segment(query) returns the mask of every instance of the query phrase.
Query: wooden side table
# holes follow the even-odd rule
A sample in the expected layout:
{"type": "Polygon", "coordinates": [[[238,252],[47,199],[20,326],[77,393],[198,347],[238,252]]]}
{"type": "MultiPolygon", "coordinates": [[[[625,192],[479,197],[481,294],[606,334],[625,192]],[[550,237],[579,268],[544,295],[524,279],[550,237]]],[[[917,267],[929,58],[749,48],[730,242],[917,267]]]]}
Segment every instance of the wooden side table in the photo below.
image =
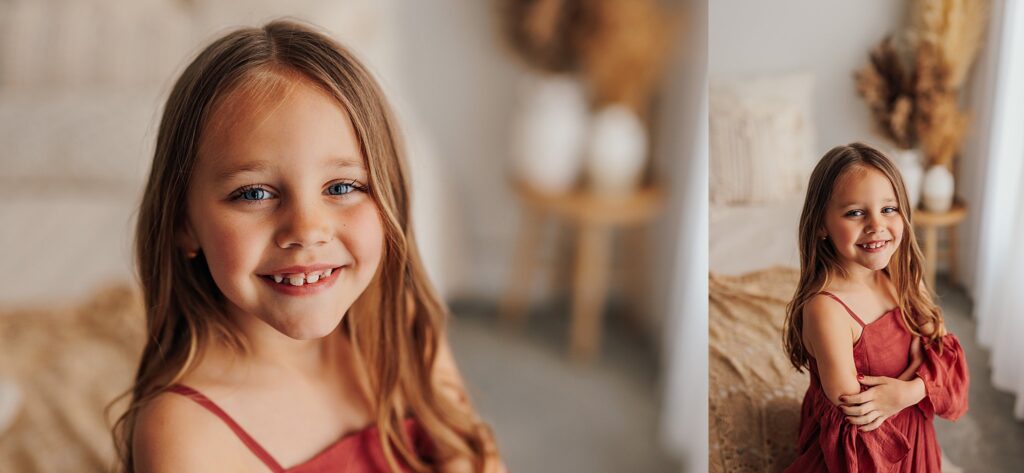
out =
{"type": "Polygon", "coordinates": [[[924,264],[926,284],[933,293],[935,292],[936,272],[938,253],[938,229],[947,227],[949,272],[950,280],[956,282],[958,278],[958,267],[956,255],[956,226],[964,220],[967,214],[966,204],[957,200],[949,211],[941,213],[934,213],[923,210],[916,210],[913,214],[913,224],[923,229],[922,235],[924,240],[924,264]]]}
{"type": "Polygon", "coordinates": [[[571,325],[570,332],[570,354],[576,360],[587,361],[593,357],[598,347],[601,334],[601,318],[607,293],[611,268],[612,234],[615,229],[648,223],[658,214],[663,204],[663,192],[656,187],[641,189],[628,196],[606,196],[585,191],[557,194],[542,192],[521,181],[515,181],[512,185],[523,203],[523,221],[520,228],[516,253],[511,275],[501,306],[502,318],[512,323],[521,325],[524,321],[536,251],[542,224],[550,217],[570,223],[575,229],[577,242],[574,258],[571,325]]]}

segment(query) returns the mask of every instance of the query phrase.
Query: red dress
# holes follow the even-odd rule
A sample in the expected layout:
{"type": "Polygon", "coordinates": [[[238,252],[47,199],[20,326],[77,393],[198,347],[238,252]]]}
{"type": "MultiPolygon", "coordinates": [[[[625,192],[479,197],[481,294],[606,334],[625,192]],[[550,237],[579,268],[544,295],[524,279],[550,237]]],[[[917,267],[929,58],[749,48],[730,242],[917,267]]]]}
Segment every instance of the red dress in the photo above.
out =
{"type": "MultiPolygon", "coordinates": [[[[862,432],[846,421],[844,413],[828,399],[822,388],[815,359],[810,360],[810,383],[802,405],[798,445],[798,458],[785,472],[850,472],[937,473],[941,471],[941,457],[933,426],[934,415],[955,420],[966,412],[969,377],[962,348],[954,335],[948,333],[938,341],[944,346],[941,354],[932,346],[925,349],[923,362],[916,374],[925,382],[926,397],[916,405],[909,407],[885,420],[879,428],[869,432],[862,432]]],[[[909,364],[908,356],[912,335],[903,324],[899,309],[893,309],[870,324],[866,324],[833,294],[822,292],[840,303],[863,328],[861,338],[852,346],[857,373],[872,376],[898,377],[909,364]]]]}
{"type": "MultiPolygon", "coordinates": [[[[225,412],[208,398],[192,388],[182,385],[173,385],[167,390],[188,397],[222,419],[249,449],[257,457],[274,473],[313,473],[320,472],[367,473],[386,472],[390,471],[377,435],[377,430],[374,425],[363,430],[346,435],[310,459],[298,465],[285,469],[225,412]]],[[[432,441],[412,418],[405,420],[404,426],[409,437],[412,441],[416,452],[421,458],[429,460],[432,454],[432,441]]],[[[395,454],[402,471],[408,471],[399,459],[395,454]]]]}

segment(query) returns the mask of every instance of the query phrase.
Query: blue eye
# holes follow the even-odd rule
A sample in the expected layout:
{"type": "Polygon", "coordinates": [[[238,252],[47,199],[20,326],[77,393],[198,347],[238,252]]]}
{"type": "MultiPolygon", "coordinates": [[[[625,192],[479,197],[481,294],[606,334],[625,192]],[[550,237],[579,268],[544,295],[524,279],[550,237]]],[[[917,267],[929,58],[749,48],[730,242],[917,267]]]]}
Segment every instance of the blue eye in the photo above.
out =
{"type": "Polygon", "coordinates": [[[263,188],[254,186],[248,186],[242,188],[234,194],[231,200],[243,200],[250,203],[254,203],[271,198],[272,194],[267,190],[263,188]]]}
{"type": "Polygon", "coordinates": [[[327,191],[329,195],[342,196],[352,193],[354,191],[366,191],[365,187],[360,185],[354,181],[347,181],[345,182],[340,182],[332,184],[328,187],[327,191]]]}
{"type": "Polygon", "coordinates": [[[860,210],[852,210],[848,212],[845,215],[849,217],[854,217],[861,216],[865,213],[864,212],[860,210]]]}
{"type": "Polygon", "coordinates": [[[328,193],[332,195],[344,195],[352,192],[356,188],[350,183],[336,183],[331,185],[328,189],[328,193]]]}
{"type": "Polygon", "coordinates": [[[887,207],[883,209],[883,213],[889,214],[898,212],[898,208],[894,207],[887,207]]]}

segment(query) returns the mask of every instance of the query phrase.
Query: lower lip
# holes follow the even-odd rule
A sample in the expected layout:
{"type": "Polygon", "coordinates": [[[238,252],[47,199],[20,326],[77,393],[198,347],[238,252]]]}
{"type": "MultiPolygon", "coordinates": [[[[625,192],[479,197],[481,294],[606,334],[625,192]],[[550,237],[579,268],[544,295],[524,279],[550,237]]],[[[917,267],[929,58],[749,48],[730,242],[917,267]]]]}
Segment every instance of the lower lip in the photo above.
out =
{"type": "Polygon", "coordinates": [[[272,278],[263,276],[258,277],[267,284],[274,290],[282,294],[293,296],[307,296],[316,294],[331,287],[335,282],[344,267],[340,267],[332,270],[331,276],[322,277],[315,283],[306,283],[301,286],[296,286],[289,284],[275,282],[272,278]]]}
{"type": "Polygon", "coordinates": [[[886,249],[888,246],[890,242],[886,241],[882,246],[875,248],[866,248],[859,245],[857,245],[860,250],[871,253],[876,253],[886,249]]]}

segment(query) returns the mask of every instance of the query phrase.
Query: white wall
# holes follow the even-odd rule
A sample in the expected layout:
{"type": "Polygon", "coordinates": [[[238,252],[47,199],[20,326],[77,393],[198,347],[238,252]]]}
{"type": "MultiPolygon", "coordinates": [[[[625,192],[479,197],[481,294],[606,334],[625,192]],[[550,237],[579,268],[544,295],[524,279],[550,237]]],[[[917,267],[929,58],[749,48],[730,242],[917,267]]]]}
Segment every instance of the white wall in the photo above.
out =
{"type": "Polygon", "coordinates": [[[807,71],[816,75],[814,118],[817,131],[816,154],[821,155],[833,146],[859,140],[877,142],[866,105],[856,94],[852,73],[866,62],[868,53],[886,34],[895,30],[904,23],[906,2],[887,0],[842,1],[838,0],[777,0],[773,1],[716,0],[709,2],[709,80],[807,71]]]}
{"type": "Polygon", "coordinates": [[[518,204],[507,183],[505,170],[508,160],[508,131],[515,108],[517,79],[522,74],[499,34],[496,3],[453,0],[420,1],[402,0],[396,9],[398,16],[400,85],[423,128],[430,133],[437,149],[441,183],[451,191],[457,219],[447,231],[450,237],[461,241],[452,260],[464,264],[459,272],[463,277],[448,281],[448,296],[474,295],[497,296],[504,287],[518,226],[518,204]]]}

